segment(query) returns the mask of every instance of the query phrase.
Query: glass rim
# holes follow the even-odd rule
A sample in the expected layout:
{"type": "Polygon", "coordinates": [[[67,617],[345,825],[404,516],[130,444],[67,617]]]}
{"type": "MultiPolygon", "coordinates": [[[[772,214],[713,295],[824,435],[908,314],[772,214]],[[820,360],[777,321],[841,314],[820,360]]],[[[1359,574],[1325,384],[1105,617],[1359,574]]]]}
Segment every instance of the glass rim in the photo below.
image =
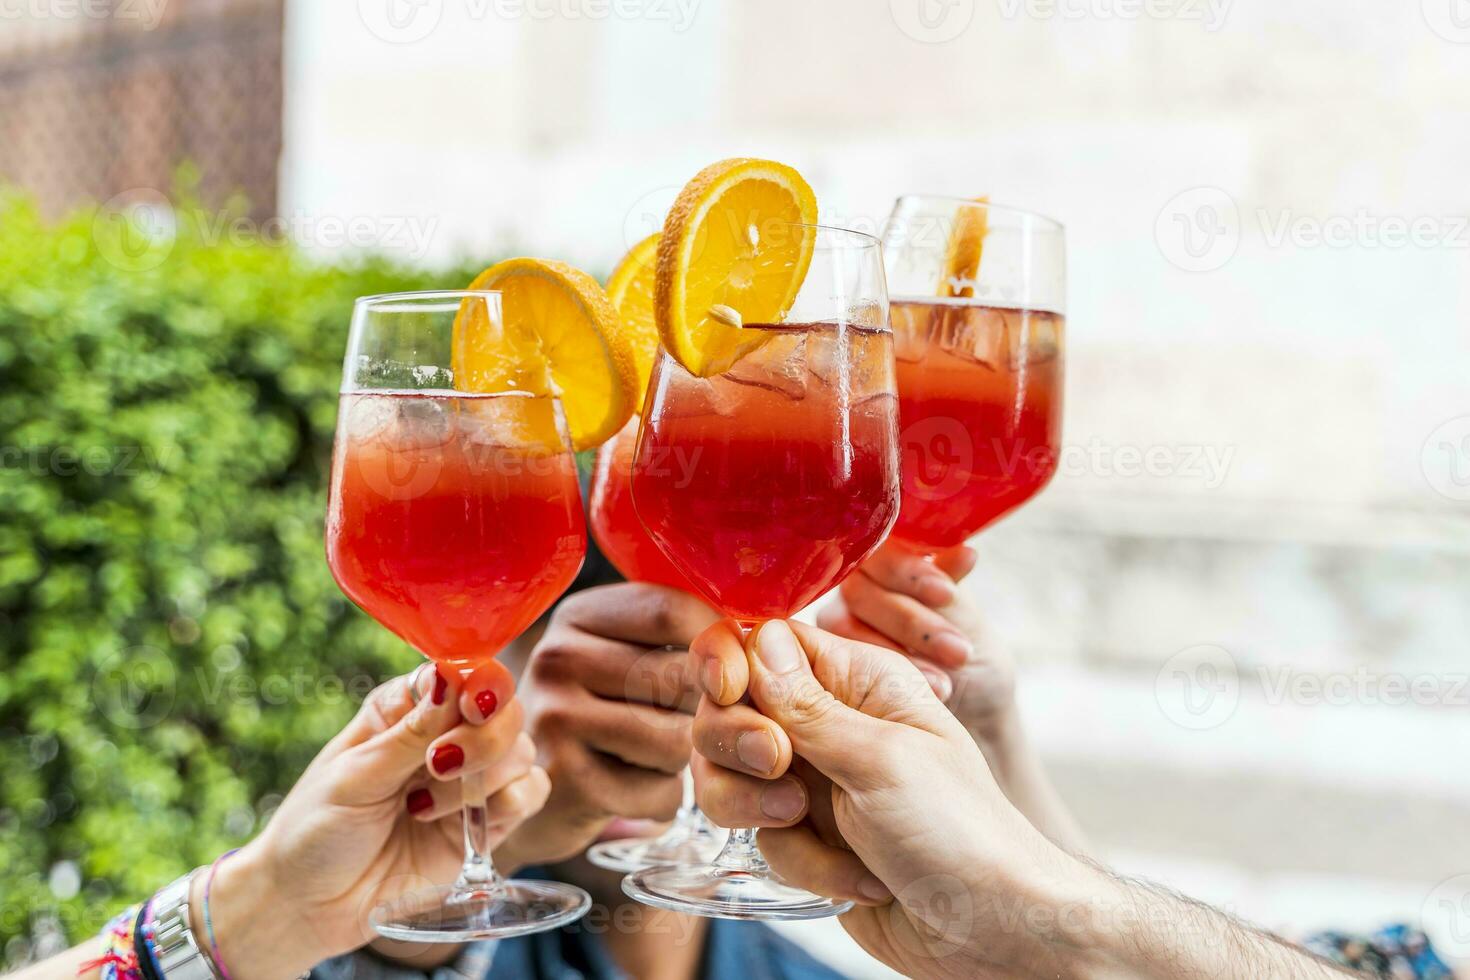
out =
{"type": "Polygon", "coordinates": [[[859,241],[843,244],[814,244],[814,250],[825,250],[854,249],[877,247],[881,248],[882,242],[878,236],[853,229],[828,224],[790,221],[773,218],[768,223],[785,227],[809,228],[819,232],[832,232],[851,237],[859,241]]]}
{"type": "Polygon", "coordinates": [[[472,289],[459,290],[426,290],[383,293],[357,297],[354,301],[354,309],[367,308],[380,308],[385,312],[405,312],[418,311],[420,302],[427,304],[435,301],[453,300],[460,301],[470,298],[493,298],[498,302],[503,293],[498,290],[472,289]],[[391,304],[403,304],[407,309],[396,311],[392,309],[391,304]]]}
{"type": "Polygon", "coordinates": [[[895,201],[895,207],[907,200],[948,202],[960,205],[1007,213],[1032,219],[1059,231],[1065,231],[1065,224],[1059,220],[1036,211],[1012,205],[1000,204],[952,195],[917,193],[899,194],[895,201]]]}

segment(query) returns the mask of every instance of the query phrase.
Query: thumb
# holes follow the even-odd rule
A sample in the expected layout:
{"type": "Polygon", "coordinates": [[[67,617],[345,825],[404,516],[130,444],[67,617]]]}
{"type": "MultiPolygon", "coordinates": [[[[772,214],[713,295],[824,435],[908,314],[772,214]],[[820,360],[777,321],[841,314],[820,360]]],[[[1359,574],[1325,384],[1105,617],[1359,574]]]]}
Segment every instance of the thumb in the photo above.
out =
{"type": "Polygon", "coordinates": [[[341,786],[357,803],[363,795],[376,799],[394,795],[404,782],[424,764],[425,752],[432,741],[459,722],[457,674],[438,666],[433,670],[417,672],[409,677],[396,679],[372,692],[349,727],[357,737],[356,743],[341,754],[341,786]],[[421,673],[433,679],[431,684],[418,681],[421,673]]]}
{"type": "Polygon", "coordinates": [[[887,649],[841,638],[812,627],[777,620],[766,623],[747,637],[746,650],[750,672],[749,691],[755,707],[786,730],[795,751],[843,787],[856,790],[874,783],[874,751],[895,733],[895,724],[936,732],[950,715],[935,697],[923,675],[903,656],[887,649]]]}

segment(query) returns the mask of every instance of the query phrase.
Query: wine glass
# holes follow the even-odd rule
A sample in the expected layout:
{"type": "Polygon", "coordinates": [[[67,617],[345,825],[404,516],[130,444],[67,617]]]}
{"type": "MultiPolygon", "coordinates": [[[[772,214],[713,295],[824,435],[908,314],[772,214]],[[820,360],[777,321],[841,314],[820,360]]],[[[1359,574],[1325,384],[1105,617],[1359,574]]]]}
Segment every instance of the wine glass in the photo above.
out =
{"type": "MultiPolygon", "coordinates": [[[[635,414],[618,434],[599,448],[591,478],[589,502],[589,525],[599,548],[625,578],[694,592],[687,578],[674,566],[650,537],[637,516],[632,497],[631,474],[640,421],[635,414]]],[[[696,806],[692,775],[687,767],[682,771],[683,799],[672,824],[657,837],[625,837],[599,841],[586,850],[589,862],[605,869],[627,873],[655,865],[704,863],[714,857],[724,838],[696,806]]]]}
{"type": "MultiPolygon", "coordinates": [[[[325,534],[329,565],[341,589],[369,615],[440,666],[468,677],[538,618],[570,584],[582,564],[586,543],[576,468],[558,399],[526,389],[483,394],[457,388],[450,359],[457,316],[500,330],[501,295],[490,291],[447,291],[367,296],[356,301],[345,360],[325,534]]],[[[543,931],[574,920],[591,906],[583,890],[561,883],[502,879],[494,870],[488,849],[483,777],[463,777],[465,862],[457,882],[414,892],[373,908],[369,921],[381,935],[406,941],[457,942],[543,931]]]]}
{"type": "Polygon", "coordinates": [[[892,538],[926,555],[957,545],[1030,499],[1048,483],[1056,470],[1060,446],[1065,284],[1065,232],[1061,223],[1031,212],[968,199],[910,195],[898,198],[883,231],[897,372],[903,465],[902,507],[892,538]]]}
{"type": "MultiPolygon", "coordinates": [[[[800,291],[781,323],[743,323],[742,331],[756,347],[715,378],[698,378],[662,351],[650,382],[632,478],[635,508],[652,537],[701,594],[748,631],[769,619],[789,617],[833,588],[880,544],[897,515],[899,495],[895,379],[880,243],[875,238],[845,229],[791,224],[785,231],[810,238],[813,258],[800,291]]],[[[767,867],[751,829],[735,829],[718,857],[709,865],[652,867],[625,877],[624,891],[643,903],[693,913],[743,919],[806,919],[839,914],[852,906],[787,885],[767,867]]]]}

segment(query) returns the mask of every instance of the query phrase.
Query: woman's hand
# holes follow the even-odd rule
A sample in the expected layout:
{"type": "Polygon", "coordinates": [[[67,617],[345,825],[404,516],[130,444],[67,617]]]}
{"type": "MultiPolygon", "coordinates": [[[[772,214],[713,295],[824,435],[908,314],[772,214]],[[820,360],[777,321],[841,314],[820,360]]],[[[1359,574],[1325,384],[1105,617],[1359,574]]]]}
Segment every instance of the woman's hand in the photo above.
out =
{"type": "Polygon", "coordinates": [[[476,672],[462,691],[457,674],[450,681],[429,666],[374,689],[355,718],[313,760],[257,839],[220,865],[209,902],[222,956],[235,980],[296,975],[326,958],[364,945],[376,938],[365,918],[375,904],[421,887],[454,881],[463,857],[460,775],[483,772],[491,846],[544,804],[550,785],[545,771],[534,765],[534,746],[522,729],[523,709],[512,697],[513,680],[502,666],[493,661],[476,672]],[[416,681],[417,703],[409,685],[416,681]]]}

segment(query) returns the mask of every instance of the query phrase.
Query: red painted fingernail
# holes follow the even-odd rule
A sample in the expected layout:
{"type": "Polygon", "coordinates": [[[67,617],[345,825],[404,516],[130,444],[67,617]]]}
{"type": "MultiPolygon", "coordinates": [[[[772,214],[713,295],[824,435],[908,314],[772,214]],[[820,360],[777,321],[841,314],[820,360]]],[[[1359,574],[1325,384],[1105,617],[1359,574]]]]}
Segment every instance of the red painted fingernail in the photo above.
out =
{"type": "Polygon", "coordinates": [[[432,696],[432,700],[435,705],[440,705],[444,703],[447,689],[447,679],[436,665],[435,672],[435,682],[432,696]]]}
{"type": "Polygon", "coordinates": [[[427,789],[420,788],[412,791],[405,800],[408,811],[412,814],[417,814],[433,807],[433,796],[427,789]]]}
{"type": "Polygon", "coordinates": [[[432,759],[432,766],[436,773],[443,775],[450,773],[459,768],[464,763],[464,752],[459,746],[451,743],[439,746],[434,752],[432,759]]]}
{"type": "Polygon", "coordinates": [[[498,698],[493,691],[487,689],[476,694],[474,700],[483,717],[487,719],[495,712],[498,706],[498,698]]]}

